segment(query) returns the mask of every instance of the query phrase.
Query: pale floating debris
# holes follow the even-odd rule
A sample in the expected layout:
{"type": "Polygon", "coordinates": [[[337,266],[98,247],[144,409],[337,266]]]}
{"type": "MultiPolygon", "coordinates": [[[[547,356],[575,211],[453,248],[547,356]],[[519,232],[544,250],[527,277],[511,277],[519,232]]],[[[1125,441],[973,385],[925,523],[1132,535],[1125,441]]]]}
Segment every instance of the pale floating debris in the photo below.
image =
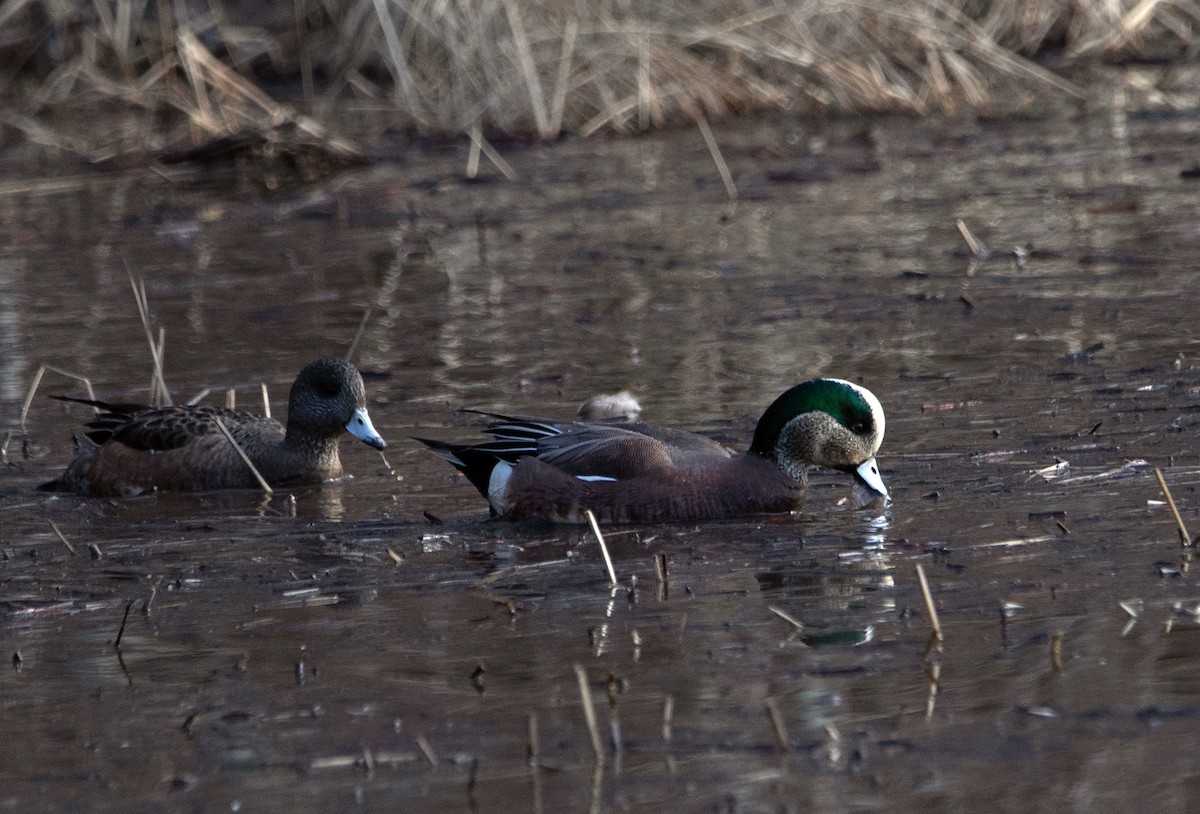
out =
{"type": "Polygon", "coordinates": [[[1044,535],[1029,538],[1011,539],[971,545],[965,547],[971,549],[997,547],[1016,547],[1040,543],[1058,539],[1058,537],[1053,535],[1044,535]]]}
{"type": "Polygon", "coordinates": [[[1118,603],[1121,608],[1131,617],[1136,619],[1144,609],[1144,600],[1140,599],[1132,599],[1130,600],[1123,600],[1118,603]]]}
{"type": "Polygon", "coordinates": [[[340,601],[340,596],[336,594],[314,594],[307,591],[302,591],[290,596],[286,596],[274,606],[280,608],[305,608],[337,605],[340,601]]]}
{"type": "Polygon", "coordinates": [[[1151,384],[1145,385],[1136,388],[1136,392],[1147,392],[1165,389],[1167,388],[1167,384],[1151,384]]]}
{"type": "Polygon", "coordinates": [[[1173,609],[1176,616],[1190,619],[1193,621],[1200,622],[1200,603],[1192,601],[1187,602],[1177,601],[1174,605],[1173,609]]]}
{"type": "Polygon", "coordinates": [[[1025,713],[1031,716],[1045,718],[1055,718],[1059,717],[1059,713],[1051,707],[1037,706],[1039,707],[1028,707],[1024,709],[1025,713]]]}
{"type": "Polygon", "coordinates": [[[971,456],[972,462],[995,462],[1002,461],[1020,454],[1024,454],[1028,451],[1023,450],[1007,450],[978,453],[971,456]]]}
{"type": "Polygon", "coordinates": [[[446,534],[427,533],[421,536],[421,544],[423,553],[435,553],[444,549],[450,542],[450,536],[446,534]]]}
{"type": "Polygon", "coordinates": [[[1167,505],[1166,500],[1148,499],[1147,504],[1148,507],[1162,507],[1167,505]]]}
{"type": "Polygon", "coordinates": [[[1025,607],[1021,604],[1009,601],[1001,602],[1001,610],[1006,618],[1014,616],[1017,612],[1025,609],[1025,607]]]}
{"type": "Polygon", "coordinates": [[[1150,466],[1149,462],[1143,459],[1135,459],[1126,462],[1120,466],[1094,475],[1083,475],[1065,479],[1059,482],[1064,485],[1092,482],[1128,475],[1133,473],[1140,469],[1150,466]]]}
{"type": "Polygon", "coordinates": [[[1036,470],[1031,474],[1030,479],[1039,476],[1048,481],[1057,479],[1063,476],[1070,468],[1070,464],[1067,460],[1057,459],[1055,463],[1040,469],[1036,470]]]}

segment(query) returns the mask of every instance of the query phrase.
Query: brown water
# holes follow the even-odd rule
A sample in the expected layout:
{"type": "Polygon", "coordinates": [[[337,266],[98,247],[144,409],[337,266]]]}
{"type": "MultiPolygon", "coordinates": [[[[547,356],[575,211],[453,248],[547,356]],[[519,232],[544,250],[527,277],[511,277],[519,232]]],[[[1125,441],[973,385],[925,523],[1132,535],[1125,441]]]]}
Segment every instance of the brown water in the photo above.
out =
{"type": "MultiPolygon", "coordinates": [[[[1197,160],[1198,116],[1129,103],[1020,119],[749,124],[717,132],[742,195],[731,204],[695,132],[504,150],[519,179],[462,180],[465,151],[413,152],[314,188],[258,194],[251,179],[141,173],[69,178],[63,191],[0,189],[0,401],[10,436],[0,497],[0,811],[994,811],[1193,811],[1200,796],[1195,756],[1200,711],[1200,592],[1148,463],[1161,465],[1189,524],[1200,530],[1197,337],[1200,182],[1179,175],[1197,160]],[[567,416],[590,394],[632,388],[652,421],[697,428],[744,445],[759,411],[786,387],[818,373],[862,380],[889,410],[881,464],[895,502],[881,513],[844,509],[845,478],[819,475],[802,517],[615,530],[610,539],[620,589],[611,592],[596,542],[584,531],[488,523],[480,497],[407,436],[466,437],[457,406],[567,416]],[[341,448],[351,479],[268,499],[252,492],[107,501],[42,495],[32,488],[65,466],[82,412],[39,398],[19,433],[20,402],[41,363],[89,375],[102,398],[145,399],[151,364],[123,262],[145,279],[155,327],[166,329],[166,377],[177,399],[237,386],[239,405],[256,405],[265,380],[277,412],[303,363],[348,348],[366,308],[373,311],[359,348],[376,426],[392,444],[384,459],[348,438],[341,448]],[[943,653],[925,654],[931,626],[915,576],[918,562],[928,573],[946,635],[943,653]],[[590,682],[605,759],[595,761],[574,665],[590,682]],[[954,223],[960,217],[998,253],[973,264],[954,223]],[[655,575],[657,553],[669,559],[665,585],[655,575]],[[798,634],[771,607],[804,622],[798,634]]],[[[48,373],[43,393],[82,393],[81,386],[48,373]]]]}

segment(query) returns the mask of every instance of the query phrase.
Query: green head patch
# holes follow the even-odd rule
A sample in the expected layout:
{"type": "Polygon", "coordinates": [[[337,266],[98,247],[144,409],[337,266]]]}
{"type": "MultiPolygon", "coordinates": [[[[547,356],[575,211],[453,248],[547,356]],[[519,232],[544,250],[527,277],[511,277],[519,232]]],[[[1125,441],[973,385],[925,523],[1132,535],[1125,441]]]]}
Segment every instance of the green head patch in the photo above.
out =
{"type": "Polygon", "coordinates": [[[883,437],[884,421],[882,406],[871,392],[855,384],[840,379],[815,379],[796,385],[777,398],[764,413],[756,428],[750,452],[773,459],[780,434],[787,423],[799,415],[816,411],[824,412],[855,434],[874,438],[876,450],[883,437]]]}

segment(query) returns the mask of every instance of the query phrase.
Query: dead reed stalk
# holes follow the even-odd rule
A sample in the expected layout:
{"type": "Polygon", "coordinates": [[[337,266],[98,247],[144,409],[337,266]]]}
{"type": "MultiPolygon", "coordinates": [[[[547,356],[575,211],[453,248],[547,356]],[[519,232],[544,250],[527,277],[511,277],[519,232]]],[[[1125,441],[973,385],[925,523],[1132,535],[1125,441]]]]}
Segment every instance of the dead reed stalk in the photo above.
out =
{"type": "Polygon", "coordinates": [[[230,432],[220,417],[214,415],[214,420],[218,428],[235,450],[249,469],[259,484],[264,493],[268,495],[273,494],[273,489],[267,482],[254,464],[230,432]]]}
{"type": "Polygon", "coordinates": [[[920,563],[916,563],[916,571],[924,600],[930,620],[933,636],[938,644],[944,641],[943,633],[937,611],[923,567],[920,563]]]}
{"type": "Polygon", "coordinates": [[[610,580],[610,585],[614,587],[618,584],[614,568],[607,547],[606,542],[593,512],[589,509],[585,513],[588,519],[594,534],[599,544],[610,580]]]}
{"type": "Polygon", "coordinates": [[[1188,546],[1192,545],[1193,541],[1174,500],[1169,488],[1166,483],[1160,468],[1156,466],[1154,470],[1156,478],[1174,518],[1177,524],[1183,546],[1188,546]]]}
{"type": "Polygon", "coordinates": [[[175,114],[169,141],[197,143],[249,134],[272,146],[303,145],[337,158],[362,155],[339,131],[351,121],[367,132],[380,124],[436,133],[485,132],[552,139],[564,132],[629,131],[724,118],[766,108],[937,111],[990,105],[996,88],[1075,94],[1080,91],[1030,58],[1064,40],[1066,58],[1161,55],[1193,44],[1196,15],[1186,4],[1148,0],[1084,0],[1050,5],[1039,0],[863,0],[855,2],[749,0],[733,5],[715,0],[630,4],[624,0],[517,2],[513,0],[464,0],[458,3],[357,0],[335,3],[148,3],[143,0],[11,0],[0,5],[0,98],[4,120],[32,142],[98,159],[129,148],[125,142],[106,143],[119,128],[94,128],[89,113],[112,103],[146,113],[143,137],[128,142],[145,146],[175,114]],[[47,110],[84,112],[74,132],[38,121],[47,110]],[[291,78],[278,100],[262,88],[267,76],[291,78]],[[316,119],[297,114],[289,100],[316,112],[316,119]]]}
{"type": "Polygon", "coordinates": [[[582,665],[575,664],[574,669],[577,679],[583,710],[595,757],[598,763],[604,761],[605,755],[598,726],[597,719],[585,669],[582,665]]]}

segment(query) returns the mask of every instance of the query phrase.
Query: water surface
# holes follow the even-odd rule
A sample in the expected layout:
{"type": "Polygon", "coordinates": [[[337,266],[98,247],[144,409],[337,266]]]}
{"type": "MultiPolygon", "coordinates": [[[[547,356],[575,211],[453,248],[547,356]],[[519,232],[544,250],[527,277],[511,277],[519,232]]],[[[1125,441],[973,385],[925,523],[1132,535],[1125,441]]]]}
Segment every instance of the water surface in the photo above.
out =
{"type": "MultiPolygon", "coordinates": [[[[1200,788],[1193,758],[1200,705],[1200,593],[1151,470],[1161,466],[1188,522],[1198,528],[1197,337],[1200,207],[1191,168],[1200,137],[1195,118],[1134,106],[1099,106],[1036,118],[751,123],[717,132],[741,193],[731,204],[697,133],[505,149],[519,177],[464,180],[465,150],[417,151],[314,187],[259,193],[251,180],[195,171],[84,176],[65,192],[6,192],[0,202],[0,406],[10,433],[0,490],[0,731],[0,810],[738,811],[1191,810],[1200,788]],[[590,532],[489,522],[477,493],[407,436],[468,437],[462,406],[566,417],[590,394],[632,389],[652,421],[695,428],[744,446],[763,407],[790,385],[816,374],[850,378],[871,387],[889,412],[881,465],[895,501],[883,511],[850,511],[844,477],[818,473],[804,512],[792,517],[614,530],[610,542],[620,585],[613,591],[590,532]],[[376,426],[392,444],[384,458],[347,438],[341,447],[350,478],[269,498],[250,492],[101,501],[34,492],[71,458],[70,434],[87,414],[38,397],[21,432],[20,404],[40,364],[86,374],[105,399],[146,399],[152,366],[125,268],[146,283],[153,329],[166,332],[166,378],[177,400],[235,387],[239,406],[258,406],[263,382],[279,415],[294,373],[316,356],[345,352],[370,308],[358,350],[376,426]],[[915,578],[918,562],[928,573],[946,637],[942,651],[927,651],[931,623],[915,578]],[[595,705],[604,760],[594,758],[575,666],[582,667],[595,705]],[[995,253],[972,259],[954,222],[961,218],[995,253]]],[[[80,385],[48,373],[42,392],[82,394],[80,385]]]]}

